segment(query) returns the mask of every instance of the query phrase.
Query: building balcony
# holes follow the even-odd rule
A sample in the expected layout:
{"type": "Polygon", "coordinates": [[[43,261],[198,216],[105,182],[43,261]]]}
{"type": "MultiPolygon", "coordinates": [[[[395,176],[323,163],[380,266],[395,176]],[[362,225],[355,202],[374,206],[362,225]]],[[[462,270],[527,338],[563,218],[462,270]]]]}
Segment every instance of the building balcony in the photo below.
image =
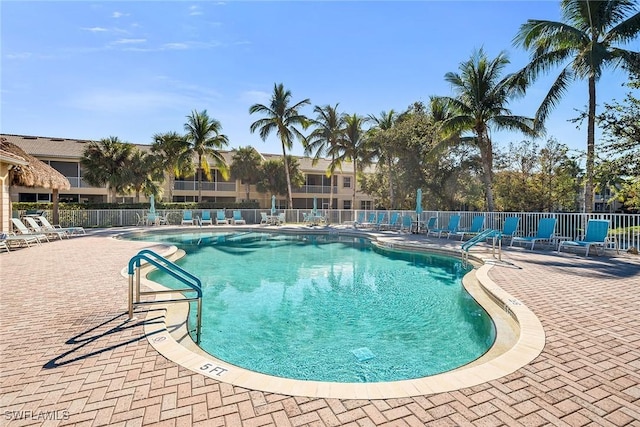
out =
{"type": "MultiPolygon", "coordinates": [[[[299,188],[293,188],[291,193],[302,193],[323,194],[331,194],[331,186],[313,185],[305,185],[299,188]]],[[[333,193],[336,194],[338,193],[338,187],[334,185],[333,189],[333,193]]]]}
{"type": "MultiPolygon", "coordinates": [[[[236,192],[236,182],[214,182],[202,181],[202,190],[205,191],[230,192],[236,192]]],[[[198,191],[198,181],[174,181],[174,189],[177,190],[198,191]]]]}

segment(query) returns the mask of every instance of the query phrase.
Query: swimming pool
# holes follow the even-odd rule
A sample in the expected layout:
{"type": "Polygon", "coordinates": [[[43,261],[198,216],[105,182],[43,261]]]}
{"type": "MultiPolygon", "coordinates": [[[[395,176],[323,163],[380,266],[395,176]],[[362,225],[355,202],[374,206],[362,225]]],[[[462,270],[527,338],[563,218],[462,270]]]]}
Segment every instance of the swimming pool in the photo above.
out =
{"type": "MultiPolygon", "coordinates": [[[[368,239],[330,235],[287,235],[251,232],[237,233],[180,233],[144,236],[140,238],[176,244],[188,253],[179,263],[202,279],[204,296],[203,325],[201,347],[220,360],[254,371],[286,378],[335,382],[375,382],[417,378],[451,370],[474,360],[487,351],[495,338],[495,328],[489,316],[461,286],[460,279],[466,271],[456,258],[410,252],[388,251],[371,244],[368,239]]],[[[175,286],[170,278],[156,271],[148,278],[168,286],[175,286]]]]}

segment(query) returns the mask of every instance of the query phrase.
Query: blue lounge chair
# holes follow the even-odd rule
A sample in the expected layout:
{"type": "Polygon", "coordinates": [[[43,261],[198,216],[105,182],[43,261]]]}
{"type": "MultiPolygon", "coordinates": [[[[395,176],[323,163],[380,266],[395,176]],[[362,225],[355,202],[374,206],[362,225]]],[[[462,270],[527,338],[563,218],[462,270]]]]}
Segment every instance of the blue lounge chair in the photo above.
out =
{"type": "Polygon", "coordinates": [[[229,223],[226,217],[226,213],[225,210],[218,210],[217,212],[216,223],[217,225],[224,224],[229,224],[229,223]]]}
{"type": "Polygon", "coordinates": [[[453,215],[449,218],[449,222],[446,228],[436,228],[427,230],[427,235],[433,234],[438,236],[436,237],[441,237],[445,233],[449,234],[457,232],[460,220],[460,215],[453,215]]]}
{"type": "Polygon", "coordinates": [[[400,231],[405,231],[410,233],[412,230],[413,223],[413,219],[411,215],[404,215],[402,218],[402,222],[401,224],[400,231]]]}
{"type": "Polygon", "coordinates": [[[187,210],[183,212],[183,217],[181,221],[181,225],[189,224],[190,225],[194,225],[194,221],[192,212],[191,210],[187,210]]]}
{"type": "Polygon", "coordinates": [[[490,238],[494,244],[498,239],[508,238],[510,246],[518,228],[520,217],[507,217],[504,221],[502,230],[496,230],[487,237],[487,242],[490,238]]]}
{"type": "Polygon", "coordinates": [[[205,210],[202,212],[202,216],[200,220],[200,225],[206,225],[204,224],[213,225],[212,219],[211,217],[211,213],[209,210],[205,210]]]}
{"type": "Polygon", "coordinates": [[[400,229],[401,225],[400,220],[400,213],[398,212],[393,212],[390,218],[388,223],[384,224],[380,224],[378,228],[381,230],[383,230],[400,229]]]}
{"type": "Polygon", "coordinates": [[[246,224],[246,222],[243,218],[241,212],[242,211],[236,210],[233,211],[232,223],[235,225],[242,224],[246,224]]]}
{"type": "Polygon", "coordinates": [[[604,249],[609,242],[608,237],[609,225],[609,221],[605,220],[596,220],[590,219],[587,224],[586,234],[582,240],[568,241],[561,241],[558,247],[558,254],[563,247],[585,248],[586,250],[585,256],[588,256],[591,246],[595,247],[597,253],[599,247],[602,248],[602,254],[604,254],[604,249]]]}
{"type": "Polygon", "coordinates": [[[484,226],[485,217],[483,214],[478,216],[474,216],[472,223],[469,229],[464,230],[460,230],[452,233],[448,233],[447,239],[453,235],[461,237],[461,241],[464,240],[465,235],[475,235],[481,232],[484,226]]]}
{"type": "Polygon", "coordinates": [[[526,244],[531,243],[531,247],[532,251],[537,241],[550,243],[553,237],[556,223],[556,218],[542,218],[539,222],[537,231],[534,236],[521,237],[517,236],[512,238],[511,247],[515,243],[522,243],[526,244]]]}
{"type": "Polygon", "coordinates": [[[375,225],[376,218],[376,214],[375,212],[371,212],[368,217],[367,221],[363,222],[360,221],[356,222],[355,226],[367,227],[371,227],[375,225]]]}

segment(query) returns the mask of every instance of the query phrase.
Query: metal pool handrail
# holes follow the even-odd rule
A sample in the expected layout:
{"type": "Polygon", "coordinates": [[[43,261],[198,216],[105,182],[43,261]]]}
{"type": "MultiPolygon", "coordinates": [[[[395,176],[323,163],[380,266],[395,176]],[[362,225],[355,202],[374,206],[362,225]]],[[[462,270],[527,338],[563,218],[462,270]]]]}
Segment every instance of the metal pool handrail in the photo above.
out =
{"type": "Polygon", "coordinates": [[[197,301],[196,332],[196,343],[200,344],[201,328],[202,294],[202,287],[200,279],[185,270],[176,264],[170,261],[158,254],[148,249],[143,249],[130,259],[128,266],[129,284],[129,304],[128,309],[129,319],[133,319],[133,310],[135,305],[161,304],[179,302],[188,302],[197,301]],[[145,261],[150,264],[173,277],[190,288],[181,289],[172,289],[149,291],[140,291],[140,276],[141,261],[145,261]],[[140,301],[140,295],[154,295],[175,292],[181,293],[183,298],[175,299],[146,301],[140,301]],[[187,297],[184,292],[196,292],[196,297],[187,297]],[[134,274],[136,277],[134,294],[134,274]]]}
{"type": "Polygon", "coordinates": [[[495,243],[497,239],[498,245],[499,258],[501,261],[501,231],[493,229],[486,229],[465,242],[461,246],[461,251],[462,259],[465,264],[468,261],[468,257],[470,248],[483,241],[490,237],[494,237],[493,242],[493,254],[495,258],[495,243]]]}

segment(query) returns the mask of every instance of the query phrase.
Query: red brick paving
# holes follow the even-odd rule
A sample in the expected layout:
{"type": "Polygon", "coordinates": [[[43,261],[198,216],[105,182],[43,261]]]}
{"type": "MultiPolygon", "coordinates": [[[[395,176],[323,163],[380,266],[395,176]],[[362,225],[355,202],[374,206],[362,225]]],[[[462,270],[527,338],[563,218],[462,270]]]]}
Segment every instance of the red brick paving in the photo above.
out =
{"type": "Polygon", "coordinates": [[[636,257],[590,257],[517,249],[504,251],[512,266],[495,266],[490,273],[491,279],[538,314],[548,338],[543,352],[530,364],[499,380],[452,392],[401,399],[373,400],[341,400],[278,395],[224,384],[177,366],[157,353],[143,336],[142,320],[126,323],[127,282],[119,273],[143,242],[123,242],[96,234],[0,254],[1,299],[0,306],[0,425],[153,426],[508,426],[640,426],[640,260],[636,257]]]}

